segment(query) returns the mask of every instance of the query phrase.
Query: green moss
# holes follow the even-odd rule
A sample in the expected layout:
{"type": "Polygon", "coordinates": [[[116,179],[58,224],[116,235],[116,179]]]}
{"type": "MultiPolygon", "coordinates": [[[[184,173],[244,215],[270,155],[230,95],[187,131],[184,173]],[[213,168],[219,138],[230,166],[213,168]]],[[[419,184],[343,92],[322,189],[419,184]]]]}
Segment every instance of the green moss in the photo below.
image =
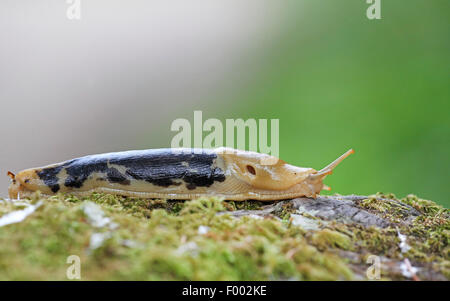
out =
{"type": "MultiPolygon", "coordinates": [[[[444,209],[442,206],[438,205],[434,202],[429,200],[421,199],[416,196],[412,194],[409,194],[408,196],[400,200],[402,202],[411,206],[417,210],[425,214],[432,214],[444,209]]],[[[447,212],[448,214],[448,209],[445,209],[447,212]]]]}
{"type": "Polygon", "coordinates": [[[433,203],[411,196],[398,200],[393,196],[375,197],[361,201],[358,205],[376,214],[400,221],[406,220],[407,205],[414,207],[422,213],[409,224],[399,224],[395,227],[379,228],[333,222],[324,223],[321,229],[307,231],[289,222],[289,216],[295,210],[287,202],[270,218],[234,217],[229,214],[216,214],[240,210],[257,210],[271,203],[251,202],[228,202],[215,198],[203,198],[188,202],[129,198],[95,193],[88,197],[79,198],[63,194],[44,199],[38,194],[18,205],[8,202],[0,202],[0,216],[9,212],[22,209],[29,203],[40,201],[45,203],[22,222],[0,227],[0,280],[22,279],[27,280],[66,280],[67,260],[68,255],[78,255],[81,260],[81,276],[83,280],[329,280],[354,279],[356,270],[339,254],[345,250],[360,254],[360,264],[364,267],[367,253],[400,260],[406,256],[415,264],[432,264],[436,271],[449,276],[449,211],[433,203]],[[86,201],[96,203],[115,226],[94,227],[83,207],[86,201]],[[411,248],[407,253],[402,253],[399,247],[398,231],[405,235],[411,248]],[[104,239],[98,247],[92,248],[92,237],[99,233],[104,239]]]}
{"type": "Polygon", "coordinates": [[[383,213],[390,211],[392,207],[389,201],[382,201],[376,197],[371,197],[362,201],[361,200],[360,206],[367,209],[372,210],[374,210],[383,213]]]}
{"type": "Polygon", "coordinates": [[[367,199],[358,202],[358,205],[363,208],[370,212],[374,213],[379,216],[388,221],[394,223],[400,223],[404,220],[409,217],[411,213],[410,208],[400,201],[395,199],[395,195],[391,194],[384,195],[386,194],[377,193],[377,194],[371,196],[367,199]]]}
{"type": "MultiPolygon", "coordinates": [[[[351,271],[336,255],[322,253],[305,242],[301,229],[295,227],[289,228],[277,219],[234,218],[229,215],[219,215],[215,213],[227,210],[224,202],[214,198],[204,198],[188,202],[169,202],[157,200],[140,200],[108,195],[94,194],[87,198],[59,195],[44,200],[45,204],[24,221],[0,228],[0,251],[0,279],[46,279],[61,280],[66,279],[67,259],[68,255],[79,255],[82,263],[82,279],[198,280],[305,279],[350,279],[351,271]],[[112,231],[105,227],[99,229],[92,226],[83,209],[83,202],[87,199],[100,205],[105,214],[119,227],[112,231]],[[93,233],[110,233],[100,247],[91,251],[90,240],[93,233]],[[200,226],[208,228],[207,234],[199,234],[200,226]]],[[[1,206],[3,212],[17,210],[10,205],[1,206]]]]}
{"type": "Polygon", "coordinates": [[[318,231],[313,234],[311,239],[313,243],[322,249],[326,249],[329,247],[336,247],[341,248],[346,250],[350,248],[351,244],[351,239],[347,235],[328,229],[325,229],[318,231]]]}
{"type": "Polygon", "coordinates": [[[226,206],[228,210],[232,211],[237,210],[258,210],[263,206],[271,203],[266,202],[254,201],[237,201],[239,202],[233,201],[226,201],[224,205],[226,206]]]}
{"type": "Polygon", "coordinates": [[[354,239],[357,249],[361,251],[365,251],[371,253],[375,255],[381,255],[386,256],[392,258],[399,258],[399,251],[400,253],[398,234],[396,230],[391,228],[387,228],[383,229],[375,227],[371,227],[365,228],[356,224],[355,226],[351,227],[354,234],[355,239],[354,239]]]}

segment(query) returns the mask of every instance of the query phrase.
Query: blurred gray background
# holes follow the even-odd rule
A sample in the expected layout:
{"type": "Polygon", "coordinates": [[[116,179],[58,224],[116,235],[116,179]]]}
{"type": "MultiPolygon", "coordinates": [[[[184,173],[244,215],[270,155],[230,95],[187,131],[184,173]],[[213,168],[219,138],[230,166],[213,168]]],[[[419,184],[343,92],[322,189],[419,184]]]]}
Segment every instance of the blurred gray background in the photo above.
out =
{"type": "Polygon", "coordinates": [[[180,117],[192,119],[193,110],[213,101],[224,107],[232,106],[233,95],[251,81],[264,59],[264,49],[269,47],[280,30],[283,11],[276,1],[81,1],[81,20],[69,20],[65,14],[69,5],[64,1],[2,0],[0,12],[0,97],[1,103],[0,136],[3,142],[0,151],[0,196],[6,195],[9,182],[6,172],[44,165],[88,154],[142,148],[168,147],[173,134],[169,131],[172,120],[180,117]]]}

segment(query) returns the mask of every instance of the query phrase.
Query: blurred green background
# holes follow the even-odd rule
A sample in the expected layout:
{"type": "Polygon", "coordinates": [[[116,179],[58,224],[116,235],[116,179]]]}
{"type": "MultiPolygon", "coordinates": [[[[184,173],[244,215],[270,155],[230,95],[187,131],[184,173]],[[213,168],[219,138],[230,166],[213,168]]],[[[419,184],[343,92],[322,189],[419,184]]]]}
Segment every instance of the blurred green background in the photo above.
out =
{"type": "MultiPolygon", "coordinates": [[[[323,167],[349,148],[353,148],[357,152],[345,160],[325,182],[332,187],[331,193],[352,194],[369,194],[377,192],[393,192],[399,197],[412,193],[450,207],[450,200],[448,196],[450,139],[450,60],[449,1],[382,1],[382,20],[367,20],[364,10],[369,6],[363,1],[304,1],[292,6],[289,18],[292,22],[266,61],[266,68],[238,101],[231,104],[224,102],[224,118],[280,118],[280,157],[289,163],[317,168],[323,167]]],[[[212,113],[203,118],[214,117],[212,113]]]]}

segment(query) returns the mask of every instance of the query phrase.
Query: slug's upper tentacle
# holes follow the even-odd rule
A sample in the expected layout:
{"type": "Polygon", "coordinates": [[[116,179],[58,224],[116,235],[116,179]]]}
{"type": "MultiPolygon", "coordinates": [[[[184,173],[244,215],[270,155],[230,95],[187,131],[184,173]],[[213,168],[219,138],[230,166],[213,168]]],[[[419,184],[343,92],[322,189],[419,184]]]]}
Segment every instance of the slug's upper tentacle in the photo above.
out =
{"type": "Polygon", "coordinates": [[[321,179],[325,178],[326,175],[328,175],[332,174],[333,169],[346,158],[350,155],[354,153],[354,149],[350,149],[331,163],[322,169],[317,172],[309,176],[310,180],[313,181],[317,179],[321,179]]]}

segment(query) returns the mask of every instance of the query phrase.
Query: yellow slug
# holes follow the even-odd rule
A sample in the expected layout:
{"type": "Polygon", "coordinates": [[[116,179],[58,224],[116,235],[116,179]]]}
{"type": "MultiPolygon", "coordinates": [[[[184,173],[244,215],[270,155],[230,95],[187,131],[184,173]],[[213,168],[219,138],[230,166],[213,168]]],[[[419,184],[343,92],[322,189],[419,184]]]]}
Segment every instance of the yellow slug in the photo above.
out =
{"type": "Polygon", "coordinates": [[[259,200],[266,201],[288,199],[305,196],[314,198],[323,189],[330,189],[321,182],[345,158],[354,151],[348,151],[326,167],[319,171],[311,168],[296,167],[269,155],[226,148],[219,148],[214,150],[198,149],[154,149],[101,154],[82,157],[38,168],[27,169],[16,174],[7,172],[13,181],[9,188],[9,198],[27,197],[37,190],[46,196],[58,193],[68,193],[81,196],[99,192],[143,198],[192,199],[204,196],[217,196],[229,200],[259,200]],[[267,166],[268,162],[275,163],[267,166]]]}

